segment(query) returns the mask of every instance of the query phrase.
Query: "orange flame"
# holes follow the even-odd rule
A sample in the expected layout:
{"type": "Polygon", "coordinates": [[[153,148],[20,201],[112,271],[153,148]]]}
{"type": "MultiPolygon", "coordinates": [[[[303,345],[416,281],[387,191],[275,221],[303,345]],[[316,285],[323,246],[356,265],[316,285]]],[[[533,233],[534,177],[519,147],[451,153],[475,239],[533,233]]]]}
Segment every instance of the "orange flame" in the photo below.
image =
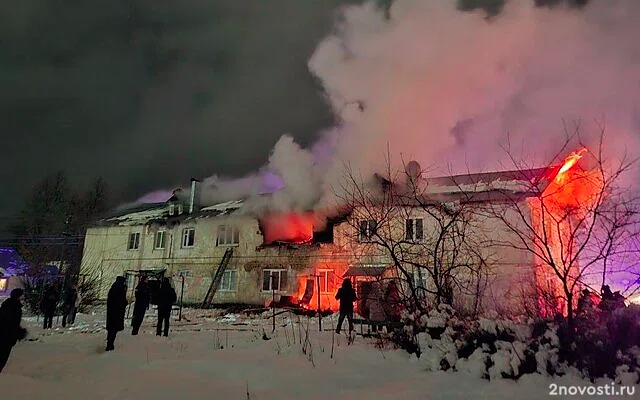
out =
{"type": "Polygon", "coordinates": [[[588,150],[585,147],[576,152],[573,152],[565,158],[564,163],[556,175],[555,181],[558,183],[562,183],[565,179],[567,172],[576,165],[578,161],[582,158],[582,154],[588,150]]]}
{"type": "MultiPolygon", "coordinates": [[[[532,200],[530,204],[532,209],[532,222],[537,232],[537,238],[547,238],[544,245],[549,247],[552,257],[555,262],[572,258],[567,256],[575,250],[576,233],[573,224],[585,217],[601,192],[602,182],[596,170],[573,169],[588,149],[583,148],[566,157],[554,180],[547,186],[541,198],[532,200]]],[[[538,299],[543,315],[551,316],[558,312],[566,315],[568,304],[562,300],[564,296],[560,281],[550,269],[543,260],[538,260],[539,264],[536,272],[538,289],[548,297],[538,299]],[[554,298],[555,304],[550,304],[549,298],[554,298]]],[[[562,269],[577,269],[577,265],[557,266],[562,269]]]]}
{"type": "Polygon", "coordinates": [[[328,310],[335,311],[339,310],[339,302],[335,299],[335,295],[342,281],[342,276],[347,267],[346,261],[340,260],[333,260],[329,259],[317,261],[307,275],[302,275],[298,277],[298,283],[297,298],[302,308],[309,310],[318,310],[318,293],[320,296],[320,310],[324,311],[328,310]],[[313,295],[308,299],[304,299],[306,289],[309,281],[313,281],[313,295]],[[320,290],[318,290],[318,281],[320,280],[320,290]],[[303,300],[308,300],[308,303],[304,304],[303,300]]]}
{"type": "Polygon", "coordinates": [[[287,213],[285,214],[275,214],[267,216],[261,221],[264,233],[264,240],[266,244],[276,241],[281,241],[301,244],[311,241],[313,237],[313,230],[315,218],[313,213],[287,213]]]}

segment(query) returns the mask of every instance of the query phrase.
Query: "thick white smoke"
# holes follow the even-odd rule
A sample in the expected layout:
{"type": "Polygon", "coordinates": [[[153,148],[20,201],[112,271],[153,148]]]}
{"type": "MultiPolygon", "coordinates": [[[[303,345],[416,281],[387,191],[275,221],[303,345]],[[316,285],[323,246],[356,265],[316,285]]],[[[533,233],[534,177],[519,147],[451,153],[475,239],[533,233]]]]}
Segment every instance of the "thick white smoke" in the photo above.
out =
{"type": "Polygon", "coordinates": [[[585,9],[535,8],[532,0],[510,0],[498,17],[486,19],[484,13],[464,13],[456,10],[454,1],[395,0],[388,18],[372,4],[346,8],[337,31],[320,44],[309,63],[310,70],[321,79],[336,111],[340,112],[348,101],[359,99],[367,106],[362,114],[345,124],[336,156],[339,160],[348,159],[365,169],[379,168],[388,143],[391,157],[416,160],[440,173],[491,170],[511,167],[503,148],[509,140],[521,157],[537,164],[545,164],[566,138],[563,123],[571,130],[580,120],[583,139],[592,144],[599,124],[606,124],[609,156],[625,151],[637,152],[640,133],[640,42],[636,41],[640,34],[640,2],[633,0],[594,0],[585,9]]]}
{"type": "Polygon", "coordinates": [[[534,7],[534,0],[509,0],[500,14],[488,20],[483,12],[460,12],[453,1],[395,0],[387,15],[372,3],[344,8],[335,31],[320,43],[309,61],[309,70],[321,81],[341,124],[328,132],[311,149],[302,149],[288,136],[283,136],[274,149],[264,170],[239,181],[209,180],[215,186],[205,190],[205,199],[220,200],[250,196],[262,192],[265,172],[280,174],[284,188],[271,197],[253,196],[252,207],[282,210],[301,210],[326,204],[318,199],[338,187],[347,162],[364,176],[385,168],[387,147],[398,168],[401,161],[417,160],[434,175],[511,168],[504,149],[508,138],[517,156],[542,166],[559,148],[566,138],[565,125],[571,130],[580,120],[582,138],[589,142],[597,136],[598,124],[605,124],[607,131],[607,151],[614,156],[623,152],[637,153],[640,127],[640,24],[640,2],[633,0],[593,0],[583,9],[534,7]]]}

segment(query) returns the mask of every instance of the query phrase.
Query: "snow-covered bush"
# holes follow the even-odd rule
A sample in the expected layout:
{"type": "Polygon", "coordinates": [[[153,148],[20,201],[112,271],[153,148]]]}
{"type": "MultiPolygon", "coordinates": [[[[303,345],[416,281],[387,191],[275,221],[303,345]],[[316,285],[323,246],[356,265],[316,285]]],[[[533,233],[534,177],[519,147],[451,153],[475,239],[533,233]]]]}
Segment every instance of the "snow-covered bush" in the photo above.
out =
{"type": "Polygon", "coordinates": [[[404,328],[395,332],[392,338],[398,345],[422,357],[426,370],[463,371],[487,379],[518,379],[526,374],[561,376],[573,370],[592,380],[605,377],[621,382],[640,382],[640,307],[629,307],[609,313],[596,311],[592,314],[577,316],[574,327],[570,331],[565,321],[532,321],[520,322],[483,318],[475,320],[458,319],[450,307],[441,307],[423,314],[407,313],[403,317],[404,328]]]}
{"type": "Polygon", "coordinates": [[[619,367],[627,365],[631,372],[640,371],[640,364],[632,349],[636,346],[640,347],[640,307],[634,305],[629,307],[617,309],[611,312],[605,312],[576,318],[575,325],[572,329],[564,325],[559,331],[561,343],[561,359],[579,369],[586,377],[593,379],[603,377],[616,378],[619,367]]]}

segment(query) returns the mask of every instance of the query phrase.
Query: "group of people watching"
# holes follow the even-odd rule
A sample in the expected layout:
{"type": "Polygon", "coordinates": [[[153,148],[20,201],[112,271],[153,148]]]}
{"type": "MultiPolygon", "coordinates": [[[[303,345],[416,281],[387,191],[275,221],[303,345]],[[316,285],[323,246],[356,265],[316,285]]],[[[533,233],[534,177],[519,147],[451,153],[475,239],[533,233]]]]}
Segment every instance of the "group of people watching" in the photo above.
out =
{"type": "MultiPolygon", "coordinates": [[[[107,315],[106,319],[107,339],[106,351],[111,351],[115,349],[114,345],[117,333],[124,330],[125,325],[125,321],[126,308],[129,303],[127,297],[127,288],[124,276],[118,276],[108,292],[107,301],[107,315]]],[[[163,278],[157,293],[154,297],[157,305],[158,319],[157,318],[156,332],[157,336],[168,336],[169,330],[170,313],[177,298],[176,293],[169,278],[163,278]]],[[[151,288],[146,275],[141,275],[139,282],[135,289],[135,300],[131,322],[132,328],[132,335],[138,335],[147,310],[151,302],[151,288]]]]}
{"type": "Polygon", "coordinates": [[[576,313],[581,314],[588,310],[597,308],[602,311],[609,312],[613,311],[617,309],[626,307],[625,303],[625,299],[619,291],[612,292],[608,285],[603,285],[601,289],[600,298],[595,293],[588,289],[582,290],[581,295],[578,300],[576,313]]]}
{"type": "MultiPolygon", "coordinates": [[[[62,305],[61,309],[62,313],[62,326],[66,328],[67,324],[71,325],[75,322],[75,318],[81,301],[81,297],[77,285],[73,284],[65,289],[62,296],[62,305]]],[[[47,285],[44,289],[40,303],[40,310],[43,316],[43,329],[51,329],[53,326],[53,320],[60,300],[60,296],[54,285],[47,285]]]]}

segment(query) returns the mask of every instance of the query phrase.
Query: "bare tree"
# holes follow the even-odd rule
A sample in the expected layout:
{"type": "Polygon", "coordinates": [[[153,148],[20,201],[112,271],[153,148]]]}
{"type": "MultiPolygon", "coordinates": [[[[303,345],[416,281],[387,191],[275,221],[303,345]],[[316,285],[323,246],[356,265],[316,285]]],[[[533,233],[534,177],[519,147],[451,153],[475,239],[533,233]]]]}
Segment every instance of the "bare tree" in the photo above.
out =
{"type": "Polygon", "coordinates": [[[638,196],[624,185],[624,177],[636,162],[623,154],[617,161],[605,160],[603,153],[605,130],[602,128],[597,148],[589,149],[581,144],[578,130],[570,135],[547,167],[533,170],[516,158],[506,149],[517,172],[524,178],[519,181],[525,186],[518,189],[521,193],[528,193],[526,201],[509,190],[501,190],[502,201],[487,208],[509,234],[497,244],[529,253],[535,260],[537,287],[539,291],[538,300],[544,299],[540,305],[543,314],[564,312],[571,327],[573,321],[573,308],[577,292],[585,286],[587,276],[595,270],[600,273],[603,285],[611,272],[618,272],[634,264],[636,252],[626,246],[637,232],[638,220],[638,196]],[[563,158],[572,143],[578,143],[580,149],[563,158]],[[621,266],[622,259],[627,267],[621,266]]]}
{"type": "Polygon", "coordinates": [[[403,283],[401,289],[404,302],[421,310],[444,303],[452,305],[458,296],[461,303],[469,297],[472,301],[470,305],[466,300],[467,310],[477,313],[481,309],[480,298],[485,285],[488,261],[492,254],[475,210],[474,191],[459,187],[455,182],[450,184],[451,193],[430,193],[427,180],[422,177],[419,166],[414,162],[407,163],[401,171],[392,171],[391,164],[388,160],[386,173],[366,180],[347,166],[344,183],[336,196],[352,210],[347,223],[349,242],[354,244],[352,252],[360,259],[372,264],[387,263],[394,267],[403,283]]]}

